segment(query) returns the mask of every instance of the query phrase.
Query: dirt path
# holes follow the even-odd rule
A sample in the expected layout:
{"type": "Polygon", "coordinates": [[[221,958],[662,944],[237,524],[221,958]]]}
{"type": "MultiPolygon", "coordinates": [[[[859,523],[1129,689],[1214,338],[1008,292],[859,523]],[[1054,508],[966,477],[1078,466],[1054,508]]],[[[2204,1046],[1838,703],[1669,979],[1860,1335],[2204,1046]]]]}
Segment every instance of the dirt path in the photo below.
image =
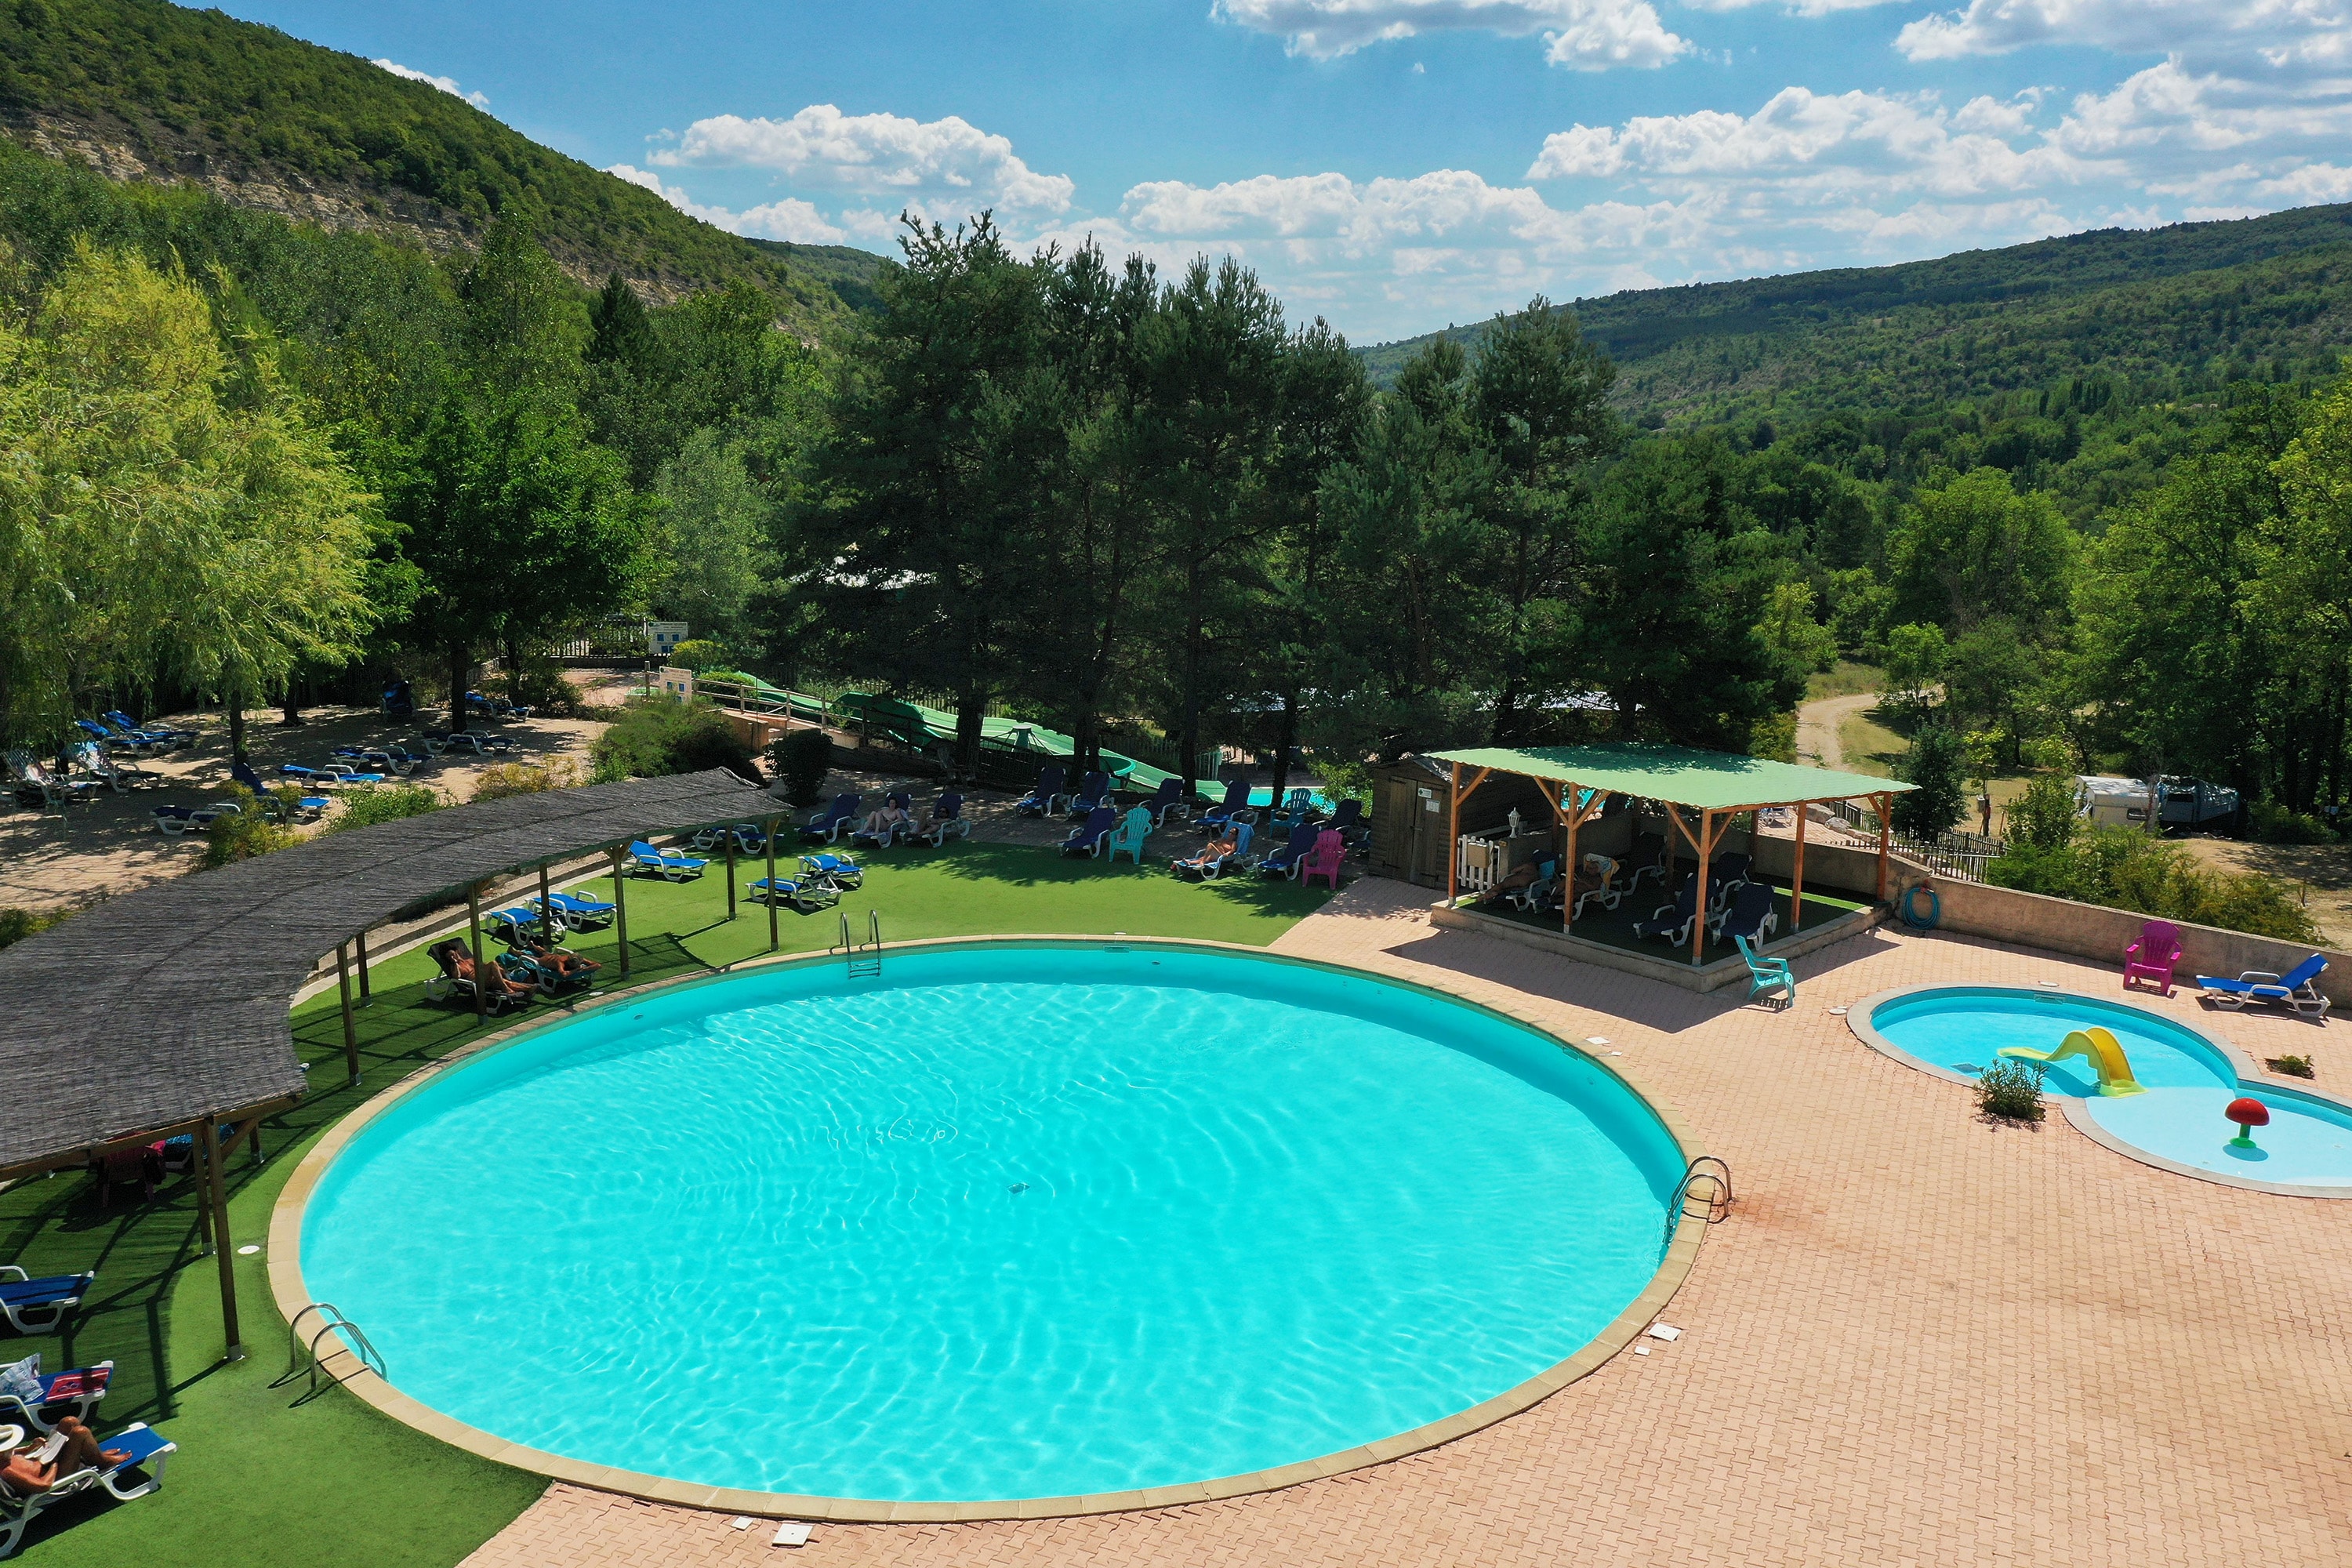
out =
{"type": "Polygon", "coordinates": [[[1862,693],[1817,700],[1801,704],[1798,709],[1796,746],[1799,762],[1835,771],[1843,766],[1843,756],[1838,729],[1847,716],[1866,711],[1881,700],[1876,693],[1862,693]]]}

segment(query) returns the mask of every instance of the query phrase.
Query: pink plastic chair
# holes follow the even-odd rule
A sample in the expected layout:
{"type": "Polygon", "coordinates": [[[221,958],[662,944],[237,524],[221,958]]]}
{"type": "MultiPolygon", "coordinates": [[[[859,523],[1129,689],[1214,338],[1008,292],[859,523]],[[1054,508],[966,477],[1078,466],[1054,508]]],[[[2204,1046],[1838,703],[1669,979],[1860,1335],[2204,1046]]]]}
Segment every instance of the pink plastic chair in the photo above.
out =
{"type": "Polygon", "coordinates": [[[1302,862],[1300,883],[1309,886],[1318,876],[1327,877],[1335,893],[1339,886],[1339,875],[1345,850],[1344,836],[1337,830],[1326,829],[1319,834],[1315,845],[1302,862]]]}
{"type": "Polygon", "coordinates": [[[2175,966],[2182,957],[2177,926],[2162,921],[2147,921],[2137,940],[2126,946],[2124,982],[2127,990],[2137,981],[2152,981],[2159,985],[2162,995],[2170,996],[2175,966]]]}

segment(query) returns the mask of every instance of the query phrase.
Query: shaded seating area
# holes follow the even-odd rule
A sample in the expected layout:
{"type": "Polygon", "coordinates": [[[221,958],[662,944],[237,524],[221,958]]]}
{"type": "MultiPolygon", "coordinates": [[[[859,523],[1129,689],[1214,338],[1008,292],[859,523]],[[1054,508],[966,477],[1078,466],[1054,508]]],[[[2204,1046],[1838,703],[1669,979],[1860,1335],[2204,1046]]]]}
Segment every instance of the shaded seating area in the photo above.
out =
{"type": "MultiPolygon", "coordinates": [[[[184,1138],[192,1152],[205,1236],[229,1235],[224,1163],[241,1143],[257,1144],[261,1121],[298,1104],[310,1092],[288,1009],[324,954],[332,954],[349,1082],[361,1079],[353,1000],[368,996],[367,934],[387,922],[463,907],[467,935],[442,941],[453,980],[460,954],[476,975],[490,973],[479,894],[497,877],[538,869],[541,909],[553,907],[552,866],[600,853],[613,870],[619,974],[628,974],[626,847],[662,835],[763,816],[771,877],[781,805],[730,773],[711,772],[517,795],[309,840],[269,856],[128,892],[0,952],[0,1004],[13,1022],[0,1047],[0,1182],[79,1167],[146,1174],[149,1152],[184,1138]],[[137,1028],[88,999],[92,974],[121,994],[171,999],[140,1013],[137,1028]]],[[[55,1325],[88,1289],[87,1276],[37,1279],[0,1264],[0,1306],[20,1332],[55,1325]]],[[[227,1359],[244,1356],[229,1251],[206,1242],[218,1260],[227,1359]]],[[[491,999],[478,987],[468,1000],[485,1016],[491,999]]],[[[772,911],[769,945],[780,940],[772,911]]]]}
{"type": "MultiPolygon", "coordinates": [[[[1888,882],[1887,811],[1893,796],[1914,786],[1895,781],[1693,748],[1643,742],[1609,742],[1547,748],[1482,748],[1431,754],[1449,770],[1447,906],[1459,907],[1470,894],[1487,913],[1507,913],[1498,888],[1526,888],[1518,919],[1546,921],[1562,936],[1664,956],[1685,950],[1693,967],[1720,959],[1798,937],[1805,924],[1807,825],[1813,807],[1868,799],[1880,823],[1871,901],[1884,902],[1888,882]],[[1465,833],[1465,812],[1504,779],[1520,781],[1505,833],[1465,833]],[[1768,873],[1760,866],[1779,840],[1763,837],[1758,819],[1768,811],[1793,812],[1794,836],[1786,870],[1768,873]],[[1549,858],[1551,871],[1531,875],[1525,867],[1549,858]]],[[[1840,892],[1811,897],[1815,913],[1844,916],[1862,907],[1850,876],[1840,892]]]]}

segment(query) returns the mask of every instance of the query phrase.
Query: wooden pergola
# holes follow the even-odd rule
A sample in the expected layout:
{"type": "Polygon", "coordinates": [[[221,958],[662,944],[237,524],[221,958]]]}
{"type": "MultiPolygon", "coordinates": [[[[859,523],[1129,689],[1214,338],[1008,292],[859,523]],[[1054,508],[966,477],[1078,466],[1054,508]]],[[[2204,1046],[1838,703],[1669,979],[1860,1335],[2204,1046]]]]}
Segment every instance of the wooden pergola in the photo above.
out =
{"type": "Polygon", "coordinates": [[[1794,807],[1796,819],[1790,931],[1793,936],[1801,921],[1807,805],[1822,802],[1868,799],[1878,819],[1876,899],[1885,901],[1889,877],[1888,815],[1893,795],[1915,788],[1910,784],[1694,748],[1635,742],[1531,749],[1487,748],[1430,753],[1431,759],[1451,765],[1447,895],[1450,903],[1459,897],[1462,804],[1497,773],[1528,778],[1540,790],[1567,837],[1562,863],[1569,893],[1563,903],[1562,933],[1570,932],[1574,920],[1578,832],[1615,795],[1656,802],[1694,853],[1697,863],[1692,963],[1701,963],[1706,931],[1706,880],[1716,847],[1728,826],[1742,815],[1774,807],[1794,807]]]}

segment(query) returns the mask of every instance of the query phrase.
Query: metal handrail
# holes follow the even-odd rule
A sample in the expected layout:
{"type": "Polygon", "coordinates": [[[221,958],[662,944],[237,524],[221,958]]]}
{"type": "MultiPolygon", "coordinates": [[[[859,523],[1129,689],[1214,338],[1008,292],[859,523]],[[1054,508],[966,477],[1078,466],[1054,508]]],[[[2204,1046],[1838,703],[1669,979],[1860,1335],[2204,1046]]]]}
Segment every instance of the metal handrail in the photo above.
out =
{"type": "Polygon", "coordinates": [[[1735,1198],[1727,1163],[1716,1156],[1703,1154],[1693,1159],[1687,1166],[1677,1193],[1684,1214],[1691,1213],[1690,1205],[1695,1198],[1706,1206],[1698,1213],[1709,1226],[1722,1223],[1728,1215],[1735,1198]],[[1694,1186],[1702,1182],[1708,1184],[1709,1190],[1703,1193],[1693,1192],[1694,1186]]]}
{"type": "Polygon", "coordinates": [[[308,1381],[305,1392],[293,1402],[298,1406],[320,1395],[326,1388],[338,1386],[366,1370],[388,1379],[388,1364],[364,1331],[330,1302],[310,1302],[298,1310],[289,1321],[289,1369],[268,1386],[277,1388],[307,1373],[308,1381]],[[333,1355],[350,1356],[355,1365],[339,1375],[329,1373],[323,1385],[320,1380],[324,1361],[333,1355]],[[314,1311],[320,1315],[319,1325],[304,1342],[299,1326],[303,1318],[314,1311]],[[320,1354],[320,1343],[331,1336],[341,1337],[326,1357],[320,1354]]]}

